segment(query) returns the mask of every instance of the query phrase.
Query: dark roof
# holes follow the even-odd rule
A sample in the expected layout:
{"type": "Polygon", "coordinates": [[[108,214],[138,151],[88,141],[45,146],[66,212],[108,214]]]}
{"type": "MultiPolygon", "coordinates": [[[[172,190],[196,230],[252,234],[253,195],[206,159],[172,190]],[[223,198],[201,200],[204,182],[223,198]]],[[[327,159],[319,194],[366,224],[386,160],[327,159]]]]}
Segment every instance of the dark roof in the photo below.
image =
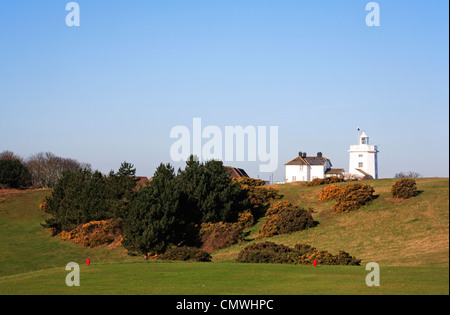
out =
{"type": "Polygon", "coordinates": [[[324,165],[327,160],[325,157],[311,156],[313,157],[309,157],[303,158],[309,163],[307,164],[314,165],[324,165]]]}
{"type": "Polygon", "coordinates": [[[286,165],[307,165],[307,163],[301,156],[297,156],[297,157],[285,164],[286,165]]]}
{"type": "Polygon", "coordinates": [[[228,166],[226,167],[229,173],[232,178],[236,178],[249,177],[247,173],[242,169],[239,168],[229,167],[228,166]]]}
{"type": "Polygon", "coordinates": [[[324,165],[328,159],[322,156],[323,157],[313,156],[308,156],[304,157],[298,156],[297,157],[285,164],[286,165],[324,165]]]}
{"type": "Polygon", "coordinates": [[[333,168],[329,169],[324,173],[328,175],[332,175],[334,174],[339,175],[343,173],[344,171],[344,169],[340,168],[333,168]]]}

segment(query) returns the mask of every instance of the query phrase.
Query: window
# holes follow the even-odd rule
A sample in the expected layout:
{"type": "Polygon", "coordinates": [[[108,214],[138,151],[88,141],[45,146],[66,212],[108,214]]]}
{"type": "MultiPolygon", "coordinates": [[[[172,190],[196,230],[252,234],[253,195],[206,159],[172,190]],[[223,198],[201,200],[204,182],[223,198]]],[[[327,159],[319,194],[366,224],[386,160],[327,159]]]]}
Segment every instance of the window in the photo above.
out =
{"type": "Polygon", "coordinates": [[[296,181],[296,176],[292,176],[292,181],[296,181]]]}
{"type": "Polygon", "coordinates": [[[358,165],[358,167],[362,168],[363,166],[363,162],[359,162],[358,165]]]}
{"type": "Polygon", "coordinates": [[[362,156],[363,158],[363,154],[359,154],[360,159],[362,156]]]}

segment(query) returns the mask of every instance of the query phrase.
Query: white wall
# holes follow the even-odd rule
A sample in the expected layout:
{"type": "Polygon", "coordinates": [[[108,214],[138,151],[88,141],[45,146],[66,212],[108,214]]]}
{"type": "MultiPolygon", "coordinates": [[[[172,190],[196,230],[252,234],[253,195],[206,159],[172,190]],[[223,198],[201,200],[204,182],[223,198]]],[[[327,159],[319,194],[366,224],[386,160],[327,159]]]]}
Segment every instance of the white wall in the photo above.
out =
{"type": "Polygon", "coordinates": [[[286,165],[285,168],[286,172],[285,173],[285,178],[286,182],[303,181],[310,181],[316,178],[325,178],[325,171],[331,167],[331,163],[327,160],[324,165],[314,165],[310,166],[306,165],[301,166],[299,165],[286,165]]]}
{"type": "Polygon", "coordinates": [[[308,181],[309,175],[309,167],[306,165],[300,166],[302,165],[286,165],[285,167],[286,171],[285,176],[286,182],[303,181],[308,181]]]}
{"type": "Polygon", "coordinates": [[[324,166],[322,165],[315,165],[311,166],[311,172],[310,181],[316,178],[324,178],[324,166]]]}
{"type": "Polygon", "coordinates": [[[350,146],[349,155],[350,153],[349,168],[349,173],[357,175],[362,175],[359,171],[355,170],[358,168],[361,169],[372,176],[372,177],[376,179],[378,178],[377,165],[377,155],[378,151],[376,146],[370,145],[360,144],[362,145],[354,145],[350,146]],[[363,163],[362,167],[359,166],[359,163],[363,163]]]}

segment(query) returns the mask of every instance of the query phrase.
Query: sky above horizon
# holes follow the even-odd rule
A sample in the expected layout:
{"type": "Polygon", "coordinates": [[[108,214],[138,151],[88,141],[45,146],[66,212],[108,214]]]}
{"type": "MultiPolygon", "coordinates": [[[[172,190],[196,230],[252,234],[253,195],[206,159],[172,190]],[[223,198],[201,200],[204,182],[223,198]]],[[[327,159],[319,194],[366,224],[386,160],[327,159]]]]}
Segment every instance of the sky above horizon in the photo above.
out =
{"type": "MultiPolygon", "coordinates": [[[[333,162],[333,167],[348,169],[350,145],[357,144],[357,127],[367,132],[371,143],[379,146],[379,176],[386,179],[401,171],[415,171],[427,177],[449,177],[449,1],[376,1],[380,7],[380,27],[368,27],[365,22],[367,0],[323,0],[319,1],[219,0],[122,1],[80,0],[80,27],[68,27],[65,22],[67,1],[16,1],[0,1],[0,151],[9,150],[24,157],[40,152],[47,152],[89,163],[102,172],[118,169],[122,160],[136,165],[138,175],[150,177],[161,162],[171,163],[178,168],[184,164],[171,161],[170,150],[175,140],[170,138],[171,129],[182,124],[192,130],[194,118],[201,118],[203,126],[214,125],[224,131],[226,126],[279,126],[278,170],[273,173],[274,181],[284,180],[284,165],[301,151],[314,155],[319,151],[333,162]]],[[[273,174],[258,172],[259,161],[224,163],[243,168],[253,177],[268,179],[273,174]]]]}

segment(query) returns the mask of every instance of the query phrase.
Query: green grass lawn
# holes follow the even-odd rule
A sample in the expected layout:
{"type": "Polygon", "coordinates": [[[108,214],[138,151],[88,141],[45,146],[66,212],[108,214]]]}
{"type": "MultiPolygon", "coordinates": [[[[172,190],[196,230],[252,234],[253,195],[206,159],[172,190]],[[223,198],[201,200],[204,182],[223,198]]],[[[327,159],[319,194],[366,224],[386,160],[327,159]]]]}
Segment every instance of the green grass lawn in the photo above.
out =
{"type": "Polygon", "coordinates": [[[410,200],[401,201],[390,198],[389,190],[394,180],[364,181],[374,187],[377,198],[369,205],[353,213],[345,214],[335,214],[330,211],[332,203],[317,203],[317,197],[322,187],[306,187],[296,184],[276,185],[285,198],[298,205],[311,207],[315,210],[314,217],[320,224],[316,227],[305,231],[264,239],[292,246],[299,242],[310,244],[320,249],[335,253],[342,249],[362,260],[362,266],[305,266],[262,264],[238,264],[235,260],[240,250],[251,242],[262,241],[253,239],[263,222],[263,218],[248,231],[247,241],[213,253],[213,263],[171,262],[144,262],[141,257],[128,256],[124,248],[110,249],[103,247],[90,250],[52,236],[40,226],[46,215],[39,210],[39,202],[51,192],[47,190],[28,191],[0,200],[0,294],[261,294],[265,295],[288,294],[449,294],[449,208],[448,179],[417,179],[420,195],[410,200]],[[367,287],[365,283],[365,264],[372,261],[379,263],[381,270],[381,287],[367,287]],[[66,287],[66,264],[73,261],[81,265],[81,287],[66,287]],[[93,263],[87,267],[85,262],[89,258],[93,263]]]}
{"type": "Polygon", "coordinates": [[[98,263],[93,262],[90,266],[81,265],[80,276],[80,287],[67,287],[64,280],[68,273],[64,266],[0,278],[0,294],[156,294],[179,295],[279,295],[320,294],[448,294],[448,268],[392,267],[382,267],[380,271],[380,287],[368,287],[364,281],[368,272],[363,267],[341,266],[306,266],[263,264],[165,262],[130,262],[98,263]]]}

